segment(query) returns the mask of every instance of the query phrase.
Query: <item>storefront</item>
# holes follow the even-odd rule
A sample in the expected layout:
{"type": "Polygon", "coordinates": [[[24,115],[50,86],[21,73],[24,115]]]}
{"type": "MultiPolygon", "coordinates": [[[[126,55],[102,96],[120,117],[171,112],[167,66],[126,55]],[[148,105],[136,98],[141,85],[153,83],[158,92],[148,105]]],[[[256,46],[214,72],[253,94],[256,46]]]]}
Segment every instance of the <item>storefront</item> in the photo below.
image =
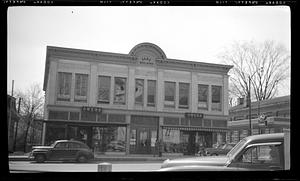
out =
{"type": "Polygon", "coordinates": [[[210,148],[218,144],[222,144],[226,142],[226,129],[201,128],[191,127],[187,128],[181,127],[174,127],[164,126],[163,129],[163,153],[170,154],[195,155],[200,149],[205,148],[210,148]]]}

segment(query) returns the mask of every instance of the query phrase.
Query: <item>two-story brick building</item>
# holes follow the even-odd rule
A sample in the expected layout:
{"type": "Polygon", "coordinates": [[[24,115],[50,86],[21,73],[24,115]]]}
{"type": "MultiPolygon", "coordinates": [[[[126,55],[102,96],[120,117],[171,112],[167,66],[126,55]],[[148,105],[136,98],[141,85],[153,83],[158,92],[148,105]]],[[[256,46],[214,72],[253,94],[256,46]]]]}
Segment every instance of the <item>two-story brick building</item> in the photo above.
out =
{"type": "MultiPolygon", "coordinates": [[[[269,133],[274,133],[283,132],[283,129],[290,129],[290,96],[283,96],[267,100],[252,102],[251,105],[251,115],[252,135],[258,134],[269,133]]],[[[227,139],[228,142],[237,142],[243,138],[249,135],[250,124],[249,115],[249,107],[247,107],[242,103],[229,109],[229,115],[228,130],[229,128],[227,139]]]]}
{"type": "Polygon", "coordinates": [[[43,91],[45,91],[45,119],[43,125],[43,144],[48,144],[57,139],[74,139],[83,141],[93,148],[95,152],[102,154],[148,154],[153,153],[156,140],[163,140],[163,153],[188,154],[194,154],[197,150],[199,145],[210,147],[217,142],[225,142],[226,138],[228,111],[228,72],[233,66],[171,59],[167,58],[165,54],[161,48],[151,43],[141,43],[132,48],[128,54],[113,53],[57,47],[48,46],[47,50],[43,91]]]}

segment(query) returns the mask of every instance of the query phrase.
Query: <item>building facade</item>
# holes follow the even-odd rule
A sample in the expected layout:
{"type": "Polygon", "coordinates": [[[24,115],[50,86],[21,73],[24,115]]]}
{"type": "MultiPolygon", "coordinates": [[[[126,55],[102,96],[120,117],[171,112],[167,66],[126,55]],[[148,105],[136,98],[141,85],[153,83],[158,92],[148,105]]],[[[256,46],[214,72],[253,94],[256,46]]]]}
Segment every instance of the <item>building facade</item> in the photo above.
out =
{"type": "Polygon", "coordinates": [[[47,46],[47,52],[43,90],[45,91],[45,119],[43,125],[43,144],[47,145],[56,139],[76,139],[84,142],[99,154],[153,154],[157,140],[161,140],[163,144],[163,154],[194,154],[199,146],[210,147],[217,142],[226,142],[228,111],[228,72],[233,66],[171,59],[167,58],[161,48],[151,43],[141,43],[132,48],[129,54],[122,54],[47,46]]]}
{"type": "MultiPolygon", "coordinates": [[[[259,102],[251,102],[251,119],[252,135],[258,134],[269,133],[274,133],[283,132],[283,129],[290,129],[290,96],[282,96],[284,97],[279,97],[268,100],[264,100],[259,102]]],[[[228,127],[229,131],[227,137],[227,141],[230,142],[236,143],[243,138],[249,135],[250,124],[249,117],[249,107],[244,106],[243,101],[240,104],[229,109],[229,118],[228,127]]]]}

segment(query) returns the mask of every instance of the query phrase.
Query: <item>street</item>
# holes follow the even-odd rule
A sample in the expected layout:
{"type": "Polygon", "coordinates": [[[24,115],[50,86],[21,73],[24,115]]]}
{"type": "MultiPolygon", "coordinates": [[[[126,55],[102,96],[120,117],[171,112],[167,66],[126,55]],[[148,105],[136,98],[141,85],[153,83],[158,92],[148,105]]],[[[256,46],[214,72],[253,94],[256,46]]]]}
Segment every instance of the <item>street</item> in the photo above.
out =
{"type": "MultiPolygon", "coordinates": [[[[74,162],[75,163],[65,162],[67,163],[56,162],[52,162],[38,163],[27,161],[10,161],[9,166],[11,173],[27,171],[29,172],[36,171],[57,172],[97,172],[98,170],[98,164],[103,162],[78,163],[74,162]]],[[[112,172],[133,172],[154,171],[159,169],[162,163],[163,162],[133,162],[135,163],[129,162],[111,162],[112,166],[112,172]]]]}

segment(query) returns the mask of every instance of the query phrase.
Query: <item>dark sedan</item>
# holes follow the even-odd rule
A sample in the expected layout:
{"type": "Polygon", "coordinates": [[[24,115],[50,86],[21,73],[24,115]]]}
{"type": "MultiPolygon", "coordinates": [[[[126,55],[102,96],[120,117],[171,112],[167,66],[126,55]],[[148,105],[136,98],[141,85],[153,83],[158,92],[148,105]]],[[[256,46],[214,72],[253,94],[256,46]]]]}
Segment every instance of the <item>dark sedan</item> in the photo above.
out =
{"type": "Polygon", "coordinates": [[[48,146],[34,146],[31,153],[29,157],[32,161],[33,158],[35,161],[40,163],[46,161],[72,161],[85,162],[89,160],[94,158],[94,155],[91,149],[85,144],[79,141],[71,140],[56,140],[52,145],[48,146]]]}

